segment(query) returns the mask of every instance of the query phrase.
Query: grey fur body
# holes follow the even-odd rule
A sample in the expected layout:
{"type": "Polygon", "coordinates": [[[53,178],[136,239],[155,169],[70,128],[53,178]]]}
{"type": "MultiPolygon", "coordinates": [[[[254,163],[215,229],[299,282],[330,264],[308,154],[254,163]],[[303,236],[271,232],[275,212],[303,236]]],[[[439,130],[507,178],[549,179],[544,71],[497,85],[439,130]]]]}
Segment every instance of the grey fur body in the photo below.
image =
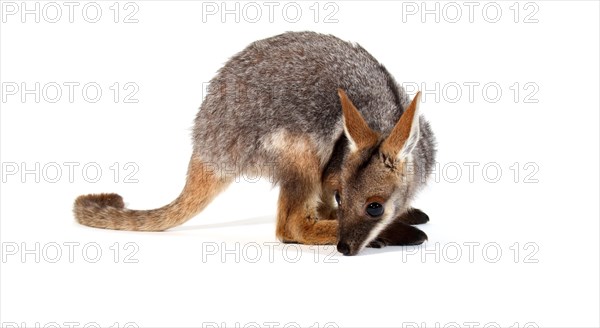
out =
{"type": "MultiPolygon", "coordinates": [[[[251,166],[277,162],[279,154],[269,143],[272,137],[278,138],[282,132],[290,136],[308,136],[317,147],[322,169],[330,159],[336,142],[343,134],[342,114],[336,89],[340,88],[345,90],[372,129],[384,135],[388,135],[410,101],[409,97],[382,65],[360,46],[343,41],[333,36],[307,32],[290,32],[254,42],[230,59],[212,80],[206,97],[195,120],[194,137],[194,150],[202,159],[225,166],[234,166],[242,172],[251,166]]],[[[424,164],[433,162],[433,136],[427,123],[421,119],[421,137],[416,155],[424,164]]],[[[283,173],[275,171],[276,177],[283,173]]],[[[418,166],[428,169],[428,165],[418,166]]]]}

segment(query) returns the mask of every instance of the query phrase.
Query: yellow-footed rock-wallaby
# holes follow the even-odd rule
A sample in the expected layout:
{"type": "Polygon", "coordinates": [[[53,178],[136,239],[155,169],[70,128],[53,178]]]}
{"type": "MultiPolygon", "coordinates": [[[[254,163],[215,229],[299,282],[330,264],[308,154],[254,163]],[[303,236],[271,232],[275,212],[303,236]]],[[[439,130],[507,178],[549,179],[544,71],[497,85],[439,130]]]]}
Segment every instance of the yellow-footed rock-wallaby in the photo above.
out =
{"type": "Polygon", "coordinates": [[[424,232],[410,225],[425,223],[430,219],[426,214],[409,206],[410,202],[423,185],[435,161],[435,140],[429,125],[419,114],[420,92],[412,100],[384,67],[359,45],[343,41],[333,36],[307,32],[289,32],[253,43],[230,59],[210,82],[207,94],[196,117],[193,136],[193,150],[183,191],[172,203],[154,210],[133,210],[125,208],[122,198],[116,194],[94,194],[77,197],[74,206],[75,219],[81,224],[98,228],[147,231],[161,231],[182,224],[201,211],[233,181],[235,175],[222,173],[219,168],[236,167],[236,174],[244,174],[265,166],[271,167],[272,181],[280,187],[276,228],[276,237],[284,242],[310,244],[337,244],[337,250],[345,255],[354,255],[366,246],[381,247],[388,245],[418,245],[428,239],[424,232]]]}

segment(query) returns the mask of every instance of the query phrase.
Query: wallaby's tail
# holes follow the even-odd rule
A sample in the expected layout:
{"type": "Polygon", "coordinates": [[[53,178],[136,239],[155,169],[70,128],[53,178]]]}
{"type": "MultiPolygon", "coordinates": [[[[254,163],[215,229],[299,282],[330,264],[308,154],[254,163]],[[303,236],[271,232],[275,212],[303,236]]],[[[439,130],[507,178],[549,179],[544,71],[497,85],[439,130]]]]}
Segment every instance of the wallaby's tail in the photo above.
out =
{"type": "Polygon", "coordinates": [[[78,196],[74,204],[74,212],[76,220],[81,224],[93,227],[120,230],[153,231],[161,231],[182,224],[205,208],[218,194],[226,188],[231,180],[223,177],[210,166],[206,164],[193,155],[188,168],[186,184],[179,197],[169,204],[160,208],[152,210],[131,210],[125,208],[122,197],[116,194],[95,194],[78,196]]]}

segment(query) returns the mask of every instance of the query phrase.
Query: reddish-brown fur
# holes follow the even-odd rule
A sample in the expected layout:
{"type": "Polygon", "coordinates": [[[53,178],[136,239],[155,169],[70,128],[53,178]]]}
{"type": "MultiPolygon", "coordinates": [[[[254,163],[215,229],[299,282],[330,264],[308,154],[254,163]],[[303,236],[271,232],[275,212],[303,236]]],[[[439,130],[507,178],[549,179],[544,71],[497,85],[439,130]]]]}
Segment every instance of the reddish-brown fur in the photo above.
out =
{"type": "Polygon", "coordinates": [[[219,193],[229,184],[230,180],[218,176],[211,168],[196,157],[192,157],[189,165],[187,179],[185,186],[179,197],[166,206],[152,210],[132,210],[124,208],[124,204],[121,196],[114,194],[107,194],[85,195],[79,197],[75,200],[74,209],[75,218],[80,224],[100,228],[123,230],[152,231],[161,231],[181,224],[200,212],[219,193]]]}

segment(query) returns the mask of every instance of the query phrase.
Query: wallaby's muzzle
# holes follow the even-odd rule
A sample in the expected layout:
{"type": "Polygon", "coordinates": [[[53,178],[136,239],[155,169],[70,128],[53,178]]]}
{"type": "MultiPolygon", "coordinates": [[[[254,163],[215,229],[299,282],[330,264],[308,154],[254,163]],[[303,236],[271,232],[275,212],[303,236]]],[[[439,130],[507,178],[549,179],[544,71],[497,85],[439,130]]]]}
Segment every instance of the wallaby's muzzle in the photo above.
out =
{"type": "Polygon", "coordinates": [[[349,244],[345,242],[340,241],[339,243],[338,241],[337,248],[338,252],[342,253],[344,255],[353,255],[355,254],[351,254],[351,250],[349,244]]]}
{"type": "Polygon", "coordinates": [[[355,255],[360,252],[367,240],[372,237],[370,232],[376,227],[376,222],[370,222],[365,220],[346,222],[344,222],[343,216],[340,220],[340,224],[338,238],[337,250],[344,255],[349,256],[355,255]]]}

